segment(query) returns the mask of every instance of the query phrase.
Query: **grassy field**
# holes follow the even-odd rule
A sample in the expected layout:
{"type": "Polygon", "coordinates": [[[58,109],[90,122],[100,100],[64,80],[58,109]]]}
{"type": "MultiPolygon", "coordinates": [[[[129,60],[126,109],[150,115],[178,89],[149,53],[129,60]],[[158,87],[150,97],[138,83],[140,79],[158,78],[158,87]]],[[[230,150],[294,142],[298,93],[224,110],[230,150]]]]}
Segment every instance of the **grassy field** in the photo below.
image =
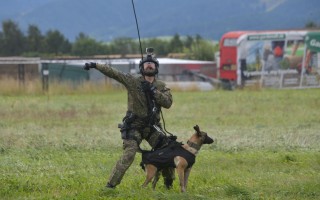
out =
{"type": "MultiPolygon", "coordinates": [[[[308,90],[241,90],[235,91],[185,92],[173,91],[174,103],[170,110],[163,110],[167,130],[177,135],[179,140],[185,142],[193,132],[193,127],[196,123],[211,136],[216,139],[216,143],[202,148],[191,173],[187,193],[180,194],[177,179],[172,190],[166,190],[161,181],[154,192],[151,188],[140,188],[144,180],[144,173],[139,166],[141,156],[137,155],[135,161],[127,172],[121,184],[114,190],[108,190],[104,187],[113,166],[122,153],[122,143],[117,125],[126,111],[126,94],[124,90],[112,90],[89,92],[58,92],[46,94],[19,94],[11,95],[7,92],[0,97],[0,199],[193,199],[320,199],[320,89],[308,90]]],[[[150,148],[144,142],[142,148],[150,148]]]]}

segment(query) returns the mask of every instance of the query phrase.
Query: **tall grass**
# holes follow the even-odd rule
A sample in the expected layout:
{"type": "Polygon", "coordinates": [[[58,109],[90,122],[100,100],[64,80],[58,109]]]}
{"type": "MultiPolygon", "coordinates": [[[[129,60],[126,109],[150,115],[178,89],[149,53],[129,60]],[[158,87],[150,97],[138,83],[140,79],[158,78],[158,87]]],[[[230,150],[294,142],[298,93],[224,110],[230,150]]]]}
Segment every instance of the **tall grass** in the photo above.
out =
{"type": "MultiPolygon", "coordinates": [[[[116,190],[106,190],[104,186],[112,168],[122,151],[122,143],[117,125],[126,111],[126,90],[87,85],[75,90],[64,88],[50,88],[48,93],[21,91],[17,93],[3,92],[0,98],[0,199],[205,199],[317,199],[320,195],[320,144],[320,123],[319,102],[320,90],[316,89],[302,90],[242,90],[230,92],[217,90],[208,92],[192,91],[188,92],[173,91],[174,103],[169,110],[163,110],[167,130],[177,135],[179,140],[185,142],[193,132],[192,127],[196,124],[216,140],[215,144],[203,147],[192,170],[186,195],[180,193],[177,179],[173,189],[169,191],[164,188],[162,181],[158,183],[156,191],[152,191],[150,187],[144,190],[140,187],[144,179],[144,172],[139,168],[140,156],[139,154],[116,190]]],[[[141,148],[150,148],[144,141],[141,148]]]]}
{"type": "Polygon", "coordinates": [[[122,87],[113,87],[111,84],[104,81],[96,82],[83,81],[75,82],[54,80],[50,80],[48,84],[48,91],[43,87],[44,83],[39,79],[31,80],[27,80],[24,82],[19,82],[17,79],[1,77],[0,82],[0,94],[8,96],[15,95],[50,95],[73,94],[89,94],[102,93],[117,90],[122,87]]]}

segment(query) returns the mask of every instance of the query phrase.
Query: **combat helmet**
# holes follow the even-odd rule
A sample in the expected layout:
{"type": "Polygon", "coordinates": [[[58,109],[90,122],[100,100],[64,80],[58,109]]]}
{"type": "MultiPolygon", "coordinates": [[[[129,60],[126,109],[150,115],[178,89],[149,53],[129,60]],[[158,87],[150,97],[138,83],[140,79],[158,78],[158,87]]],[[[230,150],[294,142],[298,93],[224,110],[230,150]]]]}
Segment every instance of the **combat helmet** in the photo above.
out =
{"type": "Polygon", "coordinates": [[[144,75],[144,71],[143,64],[146,62],[151,62],[155,63],[156,69],[153,75],[154,75],[158,74],[159,62],[153,53],[154,51],[154,50],[151,46],[150,48],[146,48],[146,53],[147,55],[140,60],[139,65],[139,69],[141,74],[144,75]]]}

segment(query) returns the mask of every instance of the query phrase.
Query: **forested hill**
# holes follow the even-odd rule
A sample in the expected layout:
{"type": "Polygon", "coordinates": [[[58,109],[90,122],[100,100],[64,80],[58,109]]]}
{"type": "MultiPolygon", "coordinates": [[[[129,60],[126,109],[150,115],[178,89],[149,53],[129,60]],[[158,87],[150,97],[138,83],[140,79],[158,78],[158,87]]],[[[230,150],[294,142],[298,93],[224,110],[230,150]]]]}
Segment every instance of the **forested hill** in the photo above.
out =
{"type": "MultiPolygon", "coordinates": [[[[320,23],[320,0],[160,0],[134,0],[140,28],[141,37],[146,37],[171,36],[175,34],[186,35],[193,35],[198,34],[205,38],[218,40],[224,32],[232,30],[252,30],[302,28],[309,22],[315,22],[318,26],[320,23]]],[[[16,22],[25,32],[30,24],[38,26],[41,31],[45,32],[49,30],[58,30],[64,34],[70,41],[74,40],[79,33],[82,32],[98,40],[109,41],[118,37],[130,37],[137,38],[137,33],[131,0],[16,0],[0,1],[0,21],[10,19],[16,22]]]]}

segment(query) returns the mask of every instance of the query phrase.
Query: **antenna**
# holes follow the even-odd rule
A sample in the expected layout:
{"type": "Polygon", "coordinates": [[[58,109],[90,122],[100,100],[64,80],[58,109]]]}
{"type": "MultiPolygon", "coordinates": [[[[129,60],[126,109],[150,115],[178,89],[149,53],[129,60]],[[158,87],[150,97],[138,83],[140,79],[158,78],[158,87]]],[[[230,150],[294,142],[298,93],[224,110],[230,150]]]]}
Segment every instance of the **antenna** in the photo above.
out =
{"type": "Polygon", "coordinates": [[[140,47],[141,57],[142,60],[143,58],[142,48],[141,44],[140,35],[138,23],[135,9],[134,2],[133,0],[132,0],[132,4],[135,18],[137,31],[138,33],[140,47]]]}

